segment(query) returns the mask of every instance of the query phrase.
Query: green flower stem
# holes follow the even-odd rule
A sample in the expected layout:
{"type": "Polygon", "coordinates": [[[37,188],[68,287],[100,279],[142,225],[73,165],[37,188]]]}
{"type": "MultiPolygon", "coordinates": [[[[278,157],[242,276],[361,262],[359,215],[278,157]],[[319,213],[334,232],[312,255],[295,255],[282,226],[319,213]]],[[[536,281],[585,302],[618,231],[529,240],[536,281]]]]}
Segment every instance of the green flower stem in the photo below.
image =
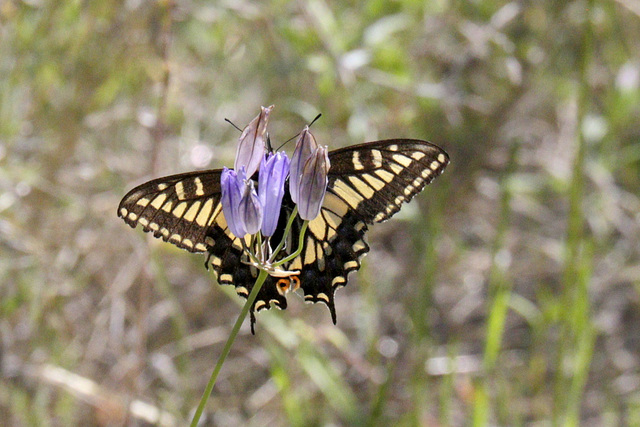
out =
{"type": "Polygon", "coordinates": [[[257,279],[247,300],[228,338],[216,365],[201,399],[190,425],[192,427],[196,427],[200,419],[207,402],[211,394],[219,373],[224,362],[230,351],[232,345],[238,333],[243,322],[247,315],[268,275],[267,271],[260,270],[257,279]]]}
{"type": "Polygon", "coordinates": [[[244,238],[240,239],[243,247],[243,252],[247,254],[251,260],[253,262],[256,264],[260,264],[260,259],[256,254],[255,255],[251,249],[251,248],[255,247],[255,237],[252,237],[252,240],[248,248],[244,239],[244,238]]]}
{"type": "Polygon", "coordinates": [[[273,266],[276,267],[290,261],[294,259],[301,254],[303,248],[304,240],[309,221],[305,220],[302,226],[300,231],[299,238],[298,247],[296,251],[290,255],[275,263],[273,263],[273,266]]]}
{"type": "MultiPolygon", "coordinates": [[[[282,238],[278,246],[276,247],[271,256],[270,260],[276,259],[275,258],[284,245],[286,241],[287,236],[288,236],[294,220],[297,215],[298,211],[297,205],[296,205],[289,218],[282,238]]],[[[300,234],[303,235],[304,233],[300,234]]]]}
{"type": "Polygon", "coordinates": [[[251,243],[254,248],[257,247],[257,251],[256,254],[259,260],[264,260],[263,248],[262,241],[262,236],[261,231],[259,231],[253,236],[258,239],[257,240],[257,246],[253,244],[254,242],[251,243]]]}

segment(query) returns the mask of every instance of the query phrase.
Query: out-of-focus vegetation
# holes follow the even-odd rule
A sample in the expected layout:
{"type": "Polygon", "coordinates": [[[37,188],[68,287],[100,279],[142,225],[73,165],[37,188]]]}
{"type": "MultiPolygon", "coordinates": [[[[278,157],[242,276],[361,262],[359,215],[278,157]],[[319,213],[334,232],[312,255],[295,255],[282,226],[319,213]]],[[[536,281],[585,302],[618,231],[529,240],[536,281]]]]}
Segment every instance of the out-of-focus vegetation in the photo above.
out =
{"type": "Polygon", "coordinates": [[[182,425],[193,411],[237,313],[240,299],[203,269],[203,259],[130,229],[116,215],[116,205],[129,188],[155,176],[232,164],[238,132],[222,120],[226,117],[243,127],[265,105],[276,104],[269,129],[275,142],[288,140],[320,111],[324,117],[314,125],[317,140],[334,148],[379,138],[406,137],[429,139],[449,151],[452,163],[445,173],[390,222],[373,227],[368,237],[372,248],[361,269],[337,295],[338,326],[333,326],[325,306],[307,306],[292,294],[288,311],[259,313],[256,337],[245,330],[236,342],[207,407],[208,425],[515,425],[552,422],[569,425],[637,425],[640,421],[640,10],[638,0],[553,2],[412,0],[352,2],[318,0],[282,1],[6,1],[0,4],[0,419],[8,425],[182,425]]]}

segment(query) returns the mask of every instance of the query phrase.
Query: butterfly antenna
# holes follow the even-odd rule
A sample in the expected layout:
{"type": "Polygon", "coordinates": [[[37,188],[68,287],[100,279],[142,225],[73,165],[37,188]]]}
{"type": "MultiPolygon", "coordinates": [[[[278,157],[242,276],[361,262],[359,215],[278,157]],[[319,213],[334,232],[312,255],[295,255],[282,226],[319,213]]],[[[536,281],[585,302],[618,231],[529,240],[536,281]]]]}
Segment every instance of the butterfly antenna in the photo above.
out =
{"type": "Polygon", "coordinates": [[[236,129],[241,132],[242,132],[242,129],[241,129],[237,126],[230,120],[227,118],[223,119],[230,124],[236,129]]]}
{"type": "MultiPolygon", "coordinates": [[[[280,150],[282,147],[292,140],[297,137],[300,133],[298,133],[286,141],[277,148],[276,151],[280,150]]],[[[320,113],[306,126],[311,127],[322,115],[322,113],[320,113]]]]}
{"type": "Polygon", "coordinates": [[[270,136],[267,132],[266,144],[268,153],[274,153],[270,138],[270,136]]]}
{"type": "Polygon", "coordinates": [[[322,115],[320,112],[309,124],[308,127],[311,127],[322,115]]]}

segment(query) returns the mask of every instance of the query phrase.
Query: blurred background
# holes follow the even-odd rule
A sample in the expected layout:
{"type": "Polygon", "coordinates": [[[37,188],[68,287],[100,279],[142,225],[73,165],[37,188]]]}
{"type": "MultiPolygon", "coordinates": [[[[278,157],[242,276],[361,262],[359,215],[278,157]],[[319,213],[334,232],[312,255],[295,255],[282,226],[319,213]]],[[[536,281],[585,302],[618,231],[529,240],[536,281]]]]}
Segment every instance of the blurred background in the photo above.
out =
{"type": "Polygon", "coordinates": [[[269,127],[274,144],[287,141],[318,113],[324,114],[314,126],[317,141],[333,149],[365,141],[399,137],[426,139],[446,149],[452,158],[447,171],[390,221],[373,227],[367,237],[372,248],[361,269],[336,296],[338,326],[333,325],[325,305],[308,305],[290,294],[288,310],[258,313],[257,335],[251,336],[246,321],[209,400],[203,425],[401,425],[639,425],[640,416],[640,2],[636,0],[597,1],[359,1],[301,0],[239,1],[165,0],[90,1],[2,0],[0,8],[0,417],[6,425],[183,425],[190,419],[240,308],[241,299],[204,269],[204,256],[188,253],[130,228],[115,215],[120,198],[132,187],[157,176],[232,165],[238,133],[223,118],[243,127],[265,106],[275,104],[269,127]]]}

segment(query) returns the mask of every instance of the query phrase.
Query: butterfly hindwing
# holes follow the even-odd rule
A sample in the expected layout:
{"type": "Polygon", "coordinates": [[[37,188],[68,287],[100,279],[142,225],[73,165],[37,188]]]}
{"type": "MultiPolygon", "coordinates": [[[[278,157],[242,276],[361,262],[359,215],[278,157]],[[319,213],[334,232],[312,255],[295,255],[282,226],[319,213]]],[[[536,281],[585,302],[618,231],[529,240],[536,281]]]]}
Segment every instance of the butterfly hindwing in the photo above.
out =
{"type": "Polygon", "coordinates": [[[288,269],[295,270],[300,270],[299,278],[305,301],[313,303],[322,302],[328,306],[334,325],[336,321],[336,314],[334,302],[335,290],[346,285],[349,273],[359,269],[362,256],[369,251],[369,247],[363,239],[368,227],[354,211],[348,211],[337,221],[333,218],[334,214],[326,208],[322,208],[319,216],[310,222],[305,237],[305,242],[301,255],[292,262],[288,269]]]}

